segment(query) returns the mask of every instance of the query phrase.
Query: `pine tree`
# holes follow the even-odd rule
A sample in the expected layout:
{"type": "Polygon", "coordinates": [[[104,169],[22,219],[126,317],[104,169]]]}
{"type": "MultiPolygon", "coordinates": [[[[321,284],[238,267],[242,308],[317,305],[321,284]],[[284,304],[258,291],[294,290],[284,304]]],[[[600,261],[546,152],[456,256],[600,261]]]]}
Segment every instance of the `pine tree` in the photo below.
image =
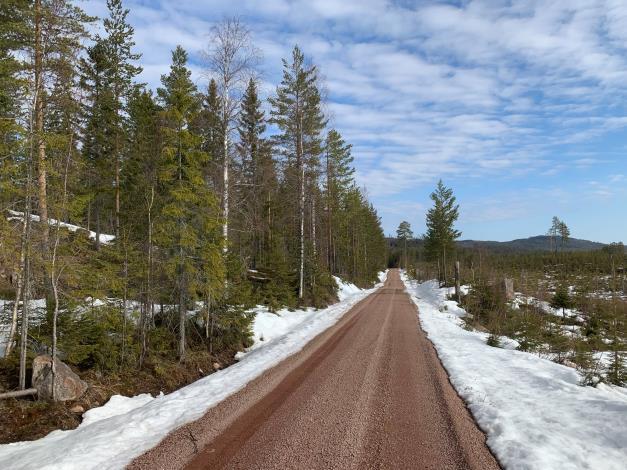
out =
{"type": "Polygon", "coordinates": [[[119,237],[120,217],[120,179],[123,137],[124,133],[124,123],[123,113],[125,109],[126,101],[132,89],[132,79],[142,71],[141,67],[135,66],[133,62],[139,60],[141,54],[133,53],[132,49],[135,44],[133,40],[134,30],[127,22],[128,9],[123,9],[121,0],[107,0],[107,5],[109,12],[109,18],[105,18],[103,23],[106,36],[104,40],[105,53],[108,59],[107,84],[112,93],[112,116],[114,120],[111,124],[113,132],[113,154],[109,156],[114,162],[114,180],[115,184],[114,205],[115,209],[114,230],[115,235],[119,237]]]}
{"type": "Polygon", "coordinates": [[[86,226],[89,230],[93,226],[96,233],[96,246],[99,247],[106,211],[113,209],[111,202],[114,197],[111,193],[111,182],[114,178],[115,169],[114,162],[110,157],[115,151],[117,131],[115,125],[117,121],[116,112],[116,102],[113,91],[109,84],[109,71],[111,67],[105,41],[100,38],[96,38],[95,44],[87,49],[87,53],[81,64],[81,84],[86,93],[87,97],[83,112],[85,123],[82,153],[85,163],[85,172],[84,177],[86,181],[84,192],[89,201],[86,218],[86,226]]]}
{"type": "MultiPolygon", "coordinates": [[[[26,58],[24,64],[27,80],[27,101],[22,105],[29,110],[28,131],[25,139],[28,150],[25,155],[26,169],[24,216],[20,261],[23,304],[20,352],[20,389],[25,387],[26,362],[29,315],[28,302],[41,289],[48,301],[54,296],[55,324],[58,307],[56,258],[57,254],[58,234],[52,251],[50,244],[50,213],[65,213],[67,172],[76,147],[77,128],[76,103],[74,95],[77,59],[82,50],[82,40],[87,37],[85,24],[92,21],[81,9],[64,0],[36,0],[28,5],[26,17],[30,35],[21,50],[26,58]],[[35,240],[31,235],[36,232],[31,229],[31,210],[36,207],[39,218],[35,240]],[[38,197],[34,198],[31,188],[36,185],[38,197]],[[36,200],[36,206],[30,200],[36,200]]],[[[56,335],[53,326],[52,341],[53,357],[56,353],[56,335]]],[[[52,371],[54,376],[55,369],[53,361],[52,371]]]]}
{"type": "Polygon", "coordinates": [[[407,242],[413,238],[413,233],[410,224],[406,221],[402,221],[399,225],[397,232],[397,238],[399,242],[403,244],[404,263],[403,267],[406,269],[408,268],[407,247],[407,242]]]}
{"type": "Polygon", "coordinates": [[[558,247],[557,237],[558,237],[560,230],[560,226],[562,222],[560,220],[556,215],[552,219],[552,224],[550,228],[547,233],[549,239],[550,249],[555,253],[557,253],[558,247]]]}
{"type": "Polygon", "coordinates": [[[568,227],[565,222],[561,221],[560,221],[558,229],[559,234],[560,238],[560,245],[563,251],[567,245],[569,241],[570,237],[570,231],[568,227]]]}
{"type": "Polygon", "coordinates": [[[32,40],[28,42],[27,52],[29,57],[28,68],[32,77],[30,89],[33,106],[33,125],[31,136],[36,153],[36,162],[38,198],[38,211],[40,219],[40,229],[44,254],[47,258],[48,252],[49,227],[48,220],[48,172],[50,163],[46,154],[46,145],[48,138],[46,134],[46,113],[47,101],[51,95],[50,90],[46,88],[47,84],[58,82],[69,62],[74,61],[82,49],[82,41],[87,35],[85,24],[92,21],[80,8],[65,0],[35,0],[32,6],[31,23],[32,40]]]}
{"type": "Polygon", "coordinates": [[[316,177],[319,170],[319,156],[321,152],[321,133],[326,124],[321,108],[321,98],[317,83],[318,75],[316,66],[305,66],[305,57],[297,45],[293,50],[291,64],[283,59],[283,79],[276,91],[276,96],[271,98],[271,122],[277,125],[281,133],[274,137],[285,160],[286,167],[284,176],[285,182],[291,194],[290,199],[296,197],[298,202],[296,206],[296,217],[298,228],[295,232],[298,239],[298,250],[297,254],[299,278],[298,297],[303,300],[305,285],[306,235],[305,231],[307,198],[308,194],[306,190],[308,186],[312,189],[317,185],[316,177]]]}
{"type": "Polygon", "coordinates": [[[456,204],[456,200],[452,189],[446,187],[440,179],[437,185],[436,189],[430,196],[434,204],[432,208],[428,210],[426,218],[427,231],[425,235],[425,251],[428,258],[432,260],[437,260],[441,269],[441,279],[446,283],[447,278],[446,273],[446,265],[447,253],[450,255],[455,249],[455,241],[462,233],[454,228],[454,224],[457,220],[459,216],[459,205],[456,204]]]}

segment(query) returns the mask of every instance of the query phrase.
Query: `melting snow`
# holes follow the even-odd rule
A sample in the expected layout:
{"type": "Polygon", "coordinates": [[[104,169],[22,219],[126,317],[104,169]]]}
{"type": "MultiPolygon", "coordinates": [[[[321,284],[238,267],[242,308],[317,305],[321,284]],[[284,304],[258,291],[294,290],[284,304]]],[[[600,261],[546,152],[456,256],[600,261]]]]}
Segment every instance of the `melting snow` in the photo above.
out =
{"type": "Polygon", "coordinates": [[[481,429],[487,434],[487,443],[505,468],[548,470],[588,469],[625,470],[627,460],[627,389],[602,385],[596,388],[579,386],[579,374],[573,369],[527,353],[507,348],[494,348],[486,344],[487,334],[462,329],[460,317],[466,314],[455,302],[446,301],[446,289],[439,289],[436,282],[416,283],[403,278],[408,290],[419,309],[421,324],[433,343],[454,387],[467,404],[481,429]]]}
{"type": "MultiPolygon", "coordinates": [[[[56,430],[39,440],[0,445],[0,467],[14,470],[29,469],[96,469],[101,470],[122,468],[134,458],[158,444],[166,434],[183,425],[199,418],[210,408],[242,388],[249,382],[291,355],[301,350],[307,342],[334,324],[355,304],[373,292],[376,288],[365,290],[339,281],[339,302],[325,309],[317,310],[310,309],[292,312],[282,311],[280,316],[260,309],[258,321],[254,323],[255,344],[243,355],[238,363],[212,374],[174,392],[154,398],[147,393],[132,397],[114,396],[102,407],[91,409],[84,414],[84,420],[78,428],[66,431],[56,430]],[[262,334],[265,341],[259,341],[262,334]]],[[[384,282],[385,276],[383,272],[379,279],[384,282]]]]}

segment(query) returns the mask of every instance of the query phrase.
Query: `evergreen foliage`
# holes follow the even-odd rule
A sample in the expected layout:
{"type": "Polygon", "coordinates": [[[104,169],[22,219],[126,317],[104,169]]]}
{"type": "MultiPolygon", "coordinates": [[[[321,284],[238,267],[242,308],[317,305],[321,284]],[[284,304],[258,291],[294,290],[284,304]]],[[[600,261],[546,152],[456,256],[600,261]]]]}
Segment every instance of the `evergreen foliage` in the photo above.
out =
{"type": "MultiPolygon", "coordinates": [[[[128,11],[120,0],[107,0],[108,13],[96,35],[89,36],[93,20],[70,0],[8,0],[0,5],[0,219],[0,295],[7,300],[45,299],[45,309],[28,309],[29,302],[14,303],[6,318],[12,326],[8,361],[16,363],[18,349],[21,357],[20,383],[26,385],[26,359],[36,352],[50,352],[82,370],[121,374],[137,368],[163,376],[162,362],[187,361],[194,365],[200,352],[213,361],[231,361],[235,352],[251,344],[252,307],[261,303],[273,310],[300,305],[323,306],[335,301],[335,274],[366,287],[384,266],[386,248],[379,217],[362,190],[355,185],[351,147],[335,129],[327,129],[316,66],[306,64],[304,54],[296,46],[290,62],[284,61],[284,78],[270,101],[271,115],[266,116],[257,81],[216,75],[201,92],[192,80],[185,51],[179,46],[172,52],[172,64],[155,93],[136,81],[141,71],[128,11]],[[225,253],[224,197],[230,196],[229,251],[225,253]],[[227,192],[222,172],[228,163],[230,188],[227,192]]],[[[227,20],[228,31],[242,40],[251,39],[243,25],[227,20]]],[[[247,66],[256,61],[241,52],[240,63],[247,66]]]]}
{"type": "Polygon", "coordinates": [[[434,206],[427,211],[426,222],[427,231],[424,238],[425,242],[425,252],[429,260],[438,260],[442,268],[439,278],[445,282],[447,279],[446,273],[447,253],[452,260],[452,254],[455,250],[455,240],[461,236],[461,232],[454,228],[454,224],[457,220],[459,216],[459,207],[456,203],[456,199],[451,188],[447,188],[440,179],[437,185],[436,189],[430,196],[433,202],[434,206]]]}

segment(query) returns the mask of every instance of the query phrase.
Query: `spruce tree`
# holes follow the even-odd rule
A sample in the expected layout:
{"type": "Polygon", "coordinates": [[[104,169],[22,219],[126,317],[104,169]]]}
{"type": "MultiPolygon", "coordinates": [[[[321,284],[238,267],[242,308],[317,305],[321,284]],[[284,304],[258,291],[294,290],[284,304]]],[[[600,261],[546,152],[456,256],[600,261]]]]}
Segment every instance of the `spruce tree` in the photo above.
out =
{"type": "Polygon", "coordinates": [[[162,169],[160,119],[161,109],[155,102],[151,93],[137,88],[130,97],[128,105],[129,119],[129,141],[122,182],[122,186],[125,190],[122,195],[122,212],[121,229],[123,233],[127,233],[129,241],[143,256],[139,257],[132,270],[135,282],[139,284],[140,300],[142,304],[139,326],[140,349],[139,364],[142,366],[148,352],[148,329],[155,312],[154,307],[157,296],[155,283],[156,259],[154,236],[155,218],[160,213],[163,203],[163,195],[160,189],[159,176],[162,169]]]}
{"type": "Polygon", "coordinates": [[[218,245],[216,233],[218,218],[216,213],[217,203],[215,196],[207,186],[203,176],[202,168],[207,162],[208,156],[201,149],[202,137],[190,131],[190,127],[200,109],[200,100],[195,86],[191,80],[191,73],[187,66],[187,53],[178,45],[172,54],[172,63],[169,75],[163,75],[161,81],[164,86],[157,91],[164,109],[163,120],[163,158],[160,181],[165,191],[164,200],[156,235],[159,244],[167,253],[165,264],[167,274],[173,280],[176,287],[179,318],[179,339],[178,354],[181,361],[185,360],[186,346],[186,324],[187,308],[199,292],[205,292],[208,298],[222,284],[223,266],[216,256],[218,245]]]}
{"type": "Polygon", "coordinates": [[[456,199],[451,188],[447,188],[440,179],[437,185],[436,189],[430,196],[434,204],[428,211],[426,217],[425,251],[428,258],[432,260],[437,260],[442,269],[440,270],[441,278],[445,283],[447,279],[446,272],[447,253],[449,256],[455,249],[455,240],[461,236],[461,232],[455,229],[454,225],[459,216],[459,205],[456,204],[456,199]]]}
{"type": "Polygon", "coordinates": [[[202,136],[202,150],[209,156],[209,163],[205,166],[204,175],[207,182],[218,195],[222,192],[222,180],[221,167],[223,159],[223,128],[220,120],[221,104],[216,81],[211,79],[208,87],[206,96],[203,97],[202,109],[194,125],[196,132],[202,136]]]}
{"type": "Polygon", "coordinates": [[[550,302],[551,307],[562,310],[562,314],[564,317],[566,308],[572,308],[573,304],[571,297],[567,288],[565,285],[559,285],[556,291],[550,302]]]}
{"type": "Polygon", "coordinates": [[[354,184],[352,163],[354,159],[351,154],[351,145],[346,143],[338,131],[332,129],[328,132],[325,144],[325,177],[326,233],[326,259],[328,268],[332,273],[336,273],[336,259],[337,255],[334,240],[337,236],[338,218],[340,214],[340,204],[347,192],[354,184]]]}
{"type": "Polygon", "coordinates": [[[247,250],[237,249],[249,262],[250,267],[256,268],[265,263],[269,252],[268,239],[271,228],[268,219],[268,215],[277,181],[274,163],[269,142],[263,137],[266,129],[266,121],[257,92],[257,84],[251,79],[242,100],[242,107],[238,119],[238,125],[237,129],[239,138],[236,148],[239,159],[239,183],[237,216],[240,233],[247,233],[251,235],[238,243],[247,245],[247,250]]]}

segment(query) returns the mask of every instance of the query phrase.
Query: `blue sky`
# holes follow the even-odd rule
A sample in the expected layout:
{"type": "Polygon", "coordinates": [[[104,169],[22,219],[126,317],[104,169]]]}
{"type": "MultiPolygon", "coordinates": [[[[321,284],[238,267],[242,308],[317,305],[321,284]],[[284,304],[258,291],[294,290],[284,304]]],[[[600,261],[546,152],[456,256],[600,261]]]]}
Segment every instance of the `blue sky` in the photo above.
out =
{"type": "MultiPolygon", "coordinates": [[[[207,48],[210,25],[226,16],[237,16],[247,24],[264,56],[261,68],[264,96],[271,94],[280,79],[281,63],[296,42],[321,70],[328,99],[327,109],[332,123],[354,147],[358,184],[365,186],[382,219],[386,233],[393,233],[401,220],[409,220],[416,234],[424,233],[424,215],[430,204],[428,196],[439,178],[454,189],[460,204],[462,238],[505,240],[545,233],[554,214],[569,224],[573,236],[607,242],[627,239],[627,3],[623,0],[450,1],[320,0],[161,0],[126,0],[144,70],[141,79],[156,88],[160,74],[168,72],[170,52],[178,43],[189,51],[194,77],[200,88],[207,86],[200,51],[207,48]]],[[[106,16],[105,0],[90,0],[81,4],[90,14],[106,16]]]]}

